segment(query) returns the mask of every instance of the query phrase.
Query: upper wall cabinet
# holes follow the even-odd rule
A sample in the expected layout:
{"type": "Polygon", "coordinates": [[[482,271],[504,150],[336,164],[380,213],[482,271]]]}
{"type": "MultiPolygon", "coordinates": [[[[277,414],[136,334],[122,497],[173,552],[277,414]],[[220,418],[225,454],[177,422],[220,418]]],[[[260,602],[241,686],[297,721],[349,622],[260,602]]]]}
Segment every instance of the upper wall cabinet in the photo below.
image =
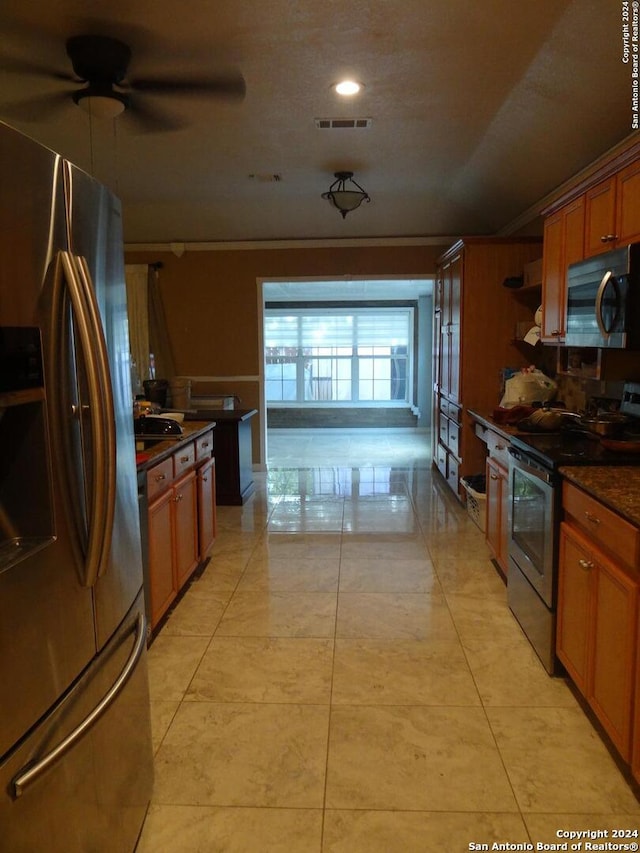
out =
{"type": "Polygon", "coordinates": [[[543,288],[542,293],[543,315],[541,330],[541,341],[546,342],[558,342],[564,340],[565,332],[566,299],[566,281],[568,265],[584,258],[585,196],[581,196],[546,218],[544,226],[543,259],[543,288]]]}
{"type": "Polygon", "coordinates": [[[567,184],[553,203],[544,211],[543,278],[542,300],[543,314],[541,337],[542,342],[563,342],[565,333],[567,269],[570,264],[632,242],[640,241],[640,142],[634,140],[592,166],[583,177],[567,184]]]}
{"type": "Polygon", "coordinates": [[[588,190],[585,197],[585,253],[587,257],[636,241],[640,238],[640,162],[636,162],[588,190]]]}

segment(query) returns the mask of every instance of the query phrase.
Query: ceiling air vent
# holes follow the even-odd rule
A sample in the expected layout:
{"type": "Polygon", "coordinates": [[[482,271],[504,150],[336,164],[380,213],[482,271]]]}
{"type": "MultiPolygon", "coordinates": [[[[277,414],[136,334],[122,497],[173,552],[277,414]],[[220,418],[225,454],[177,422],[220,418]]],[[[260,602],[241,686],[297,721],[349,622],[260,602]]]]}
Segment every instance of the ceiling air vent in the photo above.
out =
{"type": "Polygon", "coordinates": [[[371,127],[372,118],[316,118],[314,121],[317,129],[367,129],[371,127]]]}

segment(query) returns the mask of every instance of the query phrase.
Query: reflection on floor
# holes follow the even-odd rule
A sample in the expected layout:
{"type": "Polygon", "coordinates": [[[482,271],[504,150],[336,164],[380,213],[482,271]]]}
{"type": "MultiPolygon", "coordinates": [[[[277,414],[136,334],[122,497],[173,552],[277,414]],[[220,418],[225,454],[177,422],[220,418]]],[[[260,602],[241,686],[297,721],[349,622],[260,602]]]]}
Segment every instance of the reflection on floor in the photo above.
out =
{"type": "Polygon", "coordinates": [[[270,436],[270,473],[258,475],[257,491],[244,507],[219,507],[219,533],[208,568],[189,590],[149,650],[156,765],[155,793],[138,851],[268,853],[272,851],[352,853],[419,853],[467,851],[475,844],[561,843],[557,831],[636,828],[640,820],[640,804],[565,683],[548,677],[506,606],[504,586],[487,557],[483,536],[430,468],[426,434],[354,437],[346,448],[334,436],[270,436]],[[395,456],[374,452],[388,440],[395,456]]]}

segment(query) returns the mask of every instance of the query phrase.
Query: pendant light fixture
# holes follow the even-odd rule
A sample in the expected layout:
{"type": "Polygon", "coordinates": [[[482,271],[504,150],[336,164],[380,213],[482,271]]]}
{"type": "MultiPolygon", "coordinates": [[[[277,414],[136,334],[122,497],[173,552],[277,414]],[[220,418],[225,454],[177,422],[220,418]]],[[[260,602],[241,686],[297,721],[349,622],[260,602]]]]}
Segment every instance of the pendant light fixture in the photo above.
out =
{"type": "Polygon", "coordinates": [[[365,201],[370,203],[371,200],[368,194],[353,178],[353,172],[349,171],[339,171],[334,174],[336,179],[331,185],[328,191],[321,196],[328,200],[335,207],[339,210],[343,218],[350,212],[359,207],[365,201]]]}

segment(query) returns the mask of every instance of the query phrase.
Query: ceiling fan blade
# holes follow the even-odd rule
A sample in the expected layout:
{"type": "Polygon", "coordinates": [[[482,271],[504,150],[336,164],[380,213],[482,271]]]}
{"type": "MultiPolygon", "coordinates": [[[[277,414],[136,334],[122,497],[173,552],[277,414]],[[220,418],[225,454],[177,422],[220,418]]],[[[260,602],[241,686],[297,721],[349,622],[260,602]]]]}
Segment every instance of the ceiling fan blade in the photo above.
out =
{"type": "Polygon", "coordinates": [[[182,129],[189,123],[182,118],[145,103],[141,103],[140,99],[132,97],[129,107],[125,112],[123,118],[141,133],[168,132],[182,129]]]}
{"type": "Polygon", "coordinates": [[[75,81],[76,79],[73,75],[63,71],[28,60],[5,56],[0,58],[0,71],[30,75],[35,76],[44,76],[52,79],[56,79],[68,81],[75,81]]]}
{"type": "Polygon", "coordinates": [[[65,104],[70,104],[71,100],[68,92],[59,92],[42,95],[37,95],[12,104],[0,104],[0,115],[22,121],[37,121],[46,120],[58,113],[65,104]]]}
{"type": "Polygon", "coordinates": [[[150,78],[133,80],[130,84],[132,90],[154,94],[169,94],[192,95],[210,94],[214,96],[231,100],[242,100],[246,93],[246,84],[242,75],[238,73],[227,73],[215,77],[201,78],[161,79],[150,78]]]}

